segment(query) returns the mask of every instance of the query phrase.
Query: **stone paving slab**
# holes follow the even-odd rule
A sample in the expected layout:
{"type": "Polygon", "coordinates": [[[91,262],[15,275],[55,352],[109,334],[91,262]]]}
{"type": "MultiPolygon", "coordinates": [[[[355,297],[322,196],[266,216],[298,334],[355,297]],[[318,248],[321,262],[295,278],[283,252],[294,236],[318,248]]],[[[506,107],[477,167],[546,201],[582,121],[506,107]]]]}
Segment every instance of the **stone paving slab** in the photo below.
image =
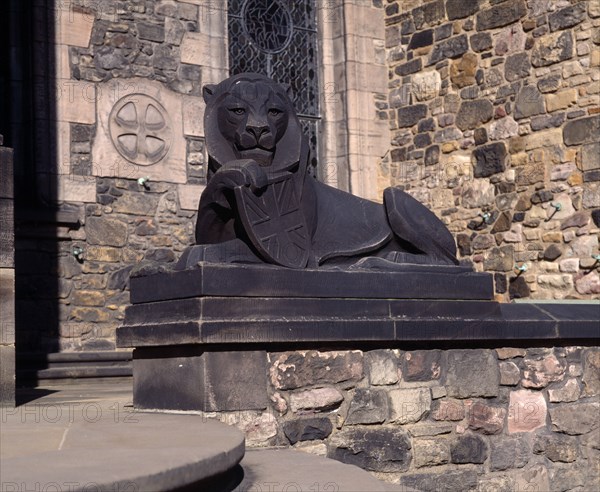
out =
{"type": "Polygon", "coordinates": [[[273,492],[291,491],[372,492],[414,492],[412,489],[382,482],[358,467],[322,457],[298,451],[283,449],[268,449],[262,450],[255,449],[247,451],[241,465],[244,471],[244,479],[233,492],[246,492],[262,490],[269,490],[273,492]]]}
{"type": "Polygon", "coordinates": [[[99,397],[94,397],[94,388],[83,386],[57,391],[13,409],[5,408],[1,409],[1,433],[0,450],[1,490],[44,490],[44,485],[59,484],[59,490],[153,491],[170,490],[203,480],[234,468],[244,455],[244,435],[235,428],[195,415],[167,414],[134,412],[130,405],[131,396],[129,384],[113,390],[98,384],[99,397]]]}

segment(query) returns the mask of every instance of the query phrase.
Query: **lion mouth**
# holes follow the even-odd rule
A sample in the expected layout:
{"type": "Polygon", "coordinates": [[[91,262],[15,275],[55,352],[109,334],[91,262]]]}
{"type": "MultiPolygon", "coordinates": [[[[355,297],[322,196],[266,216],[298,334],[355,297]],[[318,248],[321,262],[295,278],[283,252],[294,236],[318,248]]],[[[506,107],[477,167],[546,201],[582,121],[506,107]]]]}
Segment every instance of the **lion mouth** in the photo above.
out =
{"type": "Polygon", "coordinates": [[[250,159],[254,160],[261,166],[266,167],[271,165],[273,157],[273,152],[268,150],[257,147],[250,149],[237,149],[241,159],[250,159]]]}

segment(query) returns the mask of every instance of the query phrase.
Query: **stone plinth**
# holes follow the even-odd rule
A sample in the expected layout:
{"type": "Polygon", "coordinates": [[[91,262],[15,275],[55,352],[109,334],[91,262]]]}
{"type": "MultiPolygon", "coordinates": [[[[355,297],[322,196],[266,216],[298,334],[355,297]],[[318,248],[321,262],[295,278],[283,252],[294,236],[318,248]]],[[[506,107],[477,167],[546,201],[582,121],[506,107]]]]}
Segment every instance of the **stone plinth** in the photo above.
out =
{"type": "MultiPolygon", "coordinates": [[[[540,465],[539,453],[569,464],[561,468],[585,466],[585,457],[593,445],[598,425],[588,417],[597,412],[599,353],[598,347],[600,306],[596,303],[542,303],[500,304],[492,300],[491,276],[458,269],[442,271],[435,267],[407,267],[398,271],[293,270],[284,268],[200,263],[198,268],[180,271],[140,270],[131,280],[133,304],[126,309],[124,325],[117,331],[117,344],[122,347],[134,347],[134,408],[200,413],[236,426],[245,433],[248,446],[282,446],[324,456],[368,470],[404,489],[435,490],[443,486],[455,490],[484,488],[496,483],[500,470],[505,488],[510,491],[548,473],[545,465],[540,465]]],[[[592,472],[578,476],[578,485],[595,490],[596,479],[592,472]]],[[[561,484],[571,483],[568,475],[558,477],[561,484]]],[[[539,490],[549,489],[542,479],[539,490]]]]}
{"type": "Polygon", "coordinates": [[[397,265],[398,270],[335,269],[291,269],[267,265],[218,264],[205,262],[194,268],[178,271],[169,270],[156,272],[151,269],[141,271],[131,278],[131,300],[133,304],[197,297],[304,298],[399,299],[491,300],[493,296],[492,278],[489,274],[475,273],[468,267],[432,265],[397,265]]]}
{"type": "Polygon", "coordinates": [[[504,305],[492,301],[491,275],[468,272],[460,267],[407,266],[400,271],[296,270],[274,267],[201,263],[197,269],[142,274],[131,279],[132,306],[127,308],[124,325],[117,330],[117,346],[134,348],[134,406],[141,408],[216,411],[264,409],[267,405],[267,352],[277,351],[277,346],[314,348],[334,344],[350,348],[361,348],[375,344],[394,347],[409,343],[495,343],[501,346],[518,343],[592,339],[597,336],[597,305],[530,304],[504,305]]]}

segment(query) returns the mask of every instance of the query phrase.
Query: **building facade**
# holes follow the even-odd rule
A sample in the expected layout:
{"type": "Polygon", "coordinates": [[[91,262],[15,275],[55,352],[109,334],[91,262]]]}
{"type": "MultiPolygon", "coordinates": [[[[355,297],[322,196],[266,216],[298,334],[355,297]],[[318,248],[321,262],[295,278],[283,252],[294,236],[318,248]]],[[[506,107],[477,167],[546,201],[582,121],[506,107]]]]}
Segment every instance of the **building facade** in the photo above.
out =
{"type": "MultiPolygon", "coordinates": [[[[2,308],[0,404],[14,397],[14,352],[21,371],[33,367],[36,353],[71,377],[67,361],[99,356],[105,367],[128,360],[129,354],[115,351],[115,332],[129,303],[128,279],[133,266],[143,260],[171,263],[193,242],[196,210],[206,179],[202,86],[244,71],[259,71],[293,87],[295,104],[311,142],[315,178],[365,198],[380,200],[386,186],[399,186],[431,208],[455,235],[461,261],[494,275],[496,299],[599,299],[600,147],[600,2],[591,0],[177,0],[9,0],[0,22],[0,133],[5,147],[14,149],[14,179],[2,181],[2,308]],[[8,246],[14,208],[14,249],[8,246]]],[[[356,464],[384,479],[422,490],[598,490],[598,409],[600,352],[596,345],[546,347],[532,339],[531,347],[490,345],[476,339],[464,344],[409,344],[401,346],[320,347],[269,353],[268,408],[211,415],[244,430],[249,446],[289,446],[356,464]]],[[[3,174],[11,151],[2,147],[3,174]]]]}
{"type": "Polygon", "coordinates": [[[317,179],[364,197],[379,201],[385,186],[400,186],[435,211],[456,237],[461,259],[495,275],[498,299],[599,299],[598,240],[600,213],[599,115],[600,9],[596,2],[530,0],[478,1],[295,0],[291,2],[192,0],[41,0],[22,2],[14,0],[5,19],[3,127],[5,144],[15,148],[17,341],[27,351],[110,350],[128,298],[127,281],[132,266],[143,259],[171,262],[192,242],[196,208],[207,177],[201,87],[245,70],[262,71],[295,87],[295,103],[310,135],[317,179]]]}

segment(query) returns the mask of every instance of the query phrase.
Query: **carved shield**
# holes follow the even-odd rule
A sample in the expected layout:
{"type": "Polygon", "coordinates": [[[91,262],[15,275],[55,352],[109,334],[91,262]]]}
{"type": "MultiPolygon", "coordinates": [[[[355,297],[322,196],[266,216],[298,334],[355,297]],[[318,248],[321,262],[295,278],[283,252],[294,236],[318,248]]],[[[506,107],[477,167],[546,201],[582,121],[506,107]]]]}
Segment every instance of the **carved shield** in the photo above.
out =
{"type": "Polygon", "coordinates": [[[292,268],[305,268],[309,259],[310,241],[308,229],[305,218],[301,210],[300,201],[295,189],[292,177],[287,178],[270,184],[261,192],[257,195],[247,186],[235,187],[235,193],[237,208],[246,232],[253,244],[265,261],[292,268]]]}

